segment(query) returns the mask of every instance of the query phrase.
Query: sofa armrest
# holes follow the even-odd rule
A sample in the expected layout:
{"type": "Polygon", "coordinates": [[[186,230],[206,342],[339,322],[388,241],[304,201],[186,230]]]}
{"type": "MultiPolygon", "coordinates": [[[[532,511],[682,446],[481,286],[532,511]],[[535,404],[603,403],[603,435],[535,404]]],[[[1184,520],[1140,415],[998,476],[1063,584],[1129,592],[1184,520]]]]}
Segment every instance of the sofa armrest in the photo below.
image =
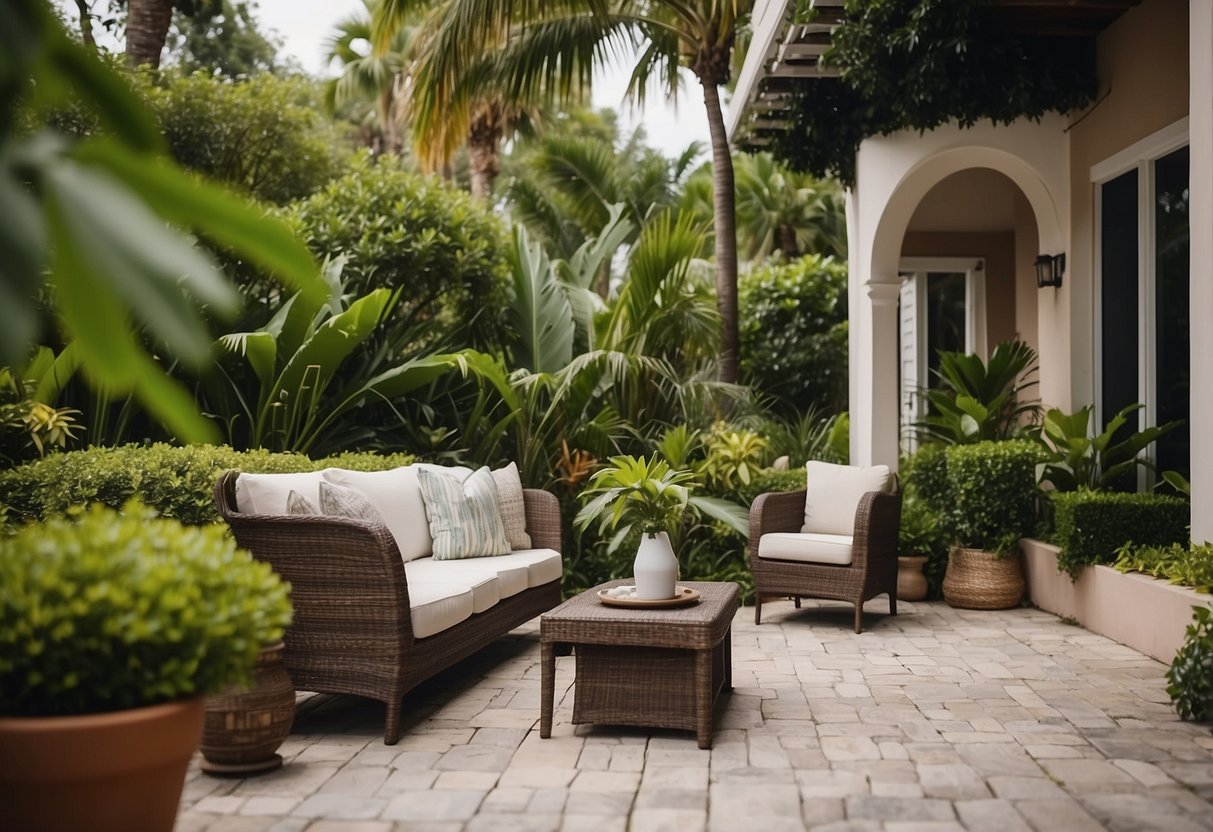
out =
{"type": "Polygon", "coordinates": [[[383,524],[333,517],[242,514],[235,508],[235,471],[222,474],[215,487],[215,499],[221,515],[228,523],[239,546],[250,551],[256,559],[267,562],[279,576],[290,583],[295,618],[287,636],[288,648],[301,641],[340,653],[344,645],[375,643],[385,648],[400,649],[413,641],[407,583],[401,555],[391,534],[383,524]]]}
{"type": "Polygon", "coordinates": [[[548,548],[562,553],[562,526],[559,500],[552,493],[539,489],[524,489],[524,498],[527,530],[534,548],[548,548]]]}
{"type": "Polygon", "coordinates": [[[748,549],[748,556],[752,558],[757,556],[759,541],[763,534],[781,532],[799,532],[804,522],[806,491],[802,489],[794,492],[770,492],[759,495],[752,504],[749,516],[750,531],[748,549]]]}

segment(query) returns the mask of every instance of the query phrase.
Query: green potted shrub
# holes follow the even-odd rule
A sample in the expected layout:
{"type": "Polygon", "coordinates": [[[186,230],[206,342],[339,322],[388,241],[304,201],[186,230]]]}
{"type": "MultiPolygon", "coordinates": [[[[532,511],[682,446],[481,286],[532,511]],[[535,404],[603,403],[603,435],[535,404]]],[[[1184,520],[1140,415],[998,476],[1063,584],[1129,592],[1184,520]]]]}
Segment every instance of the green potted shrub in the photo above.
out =
{"type": "Polygon", "coordinates": [[[220,526],[187,527],[131,502],[120,512],[99,506],[22,528],[0,539],[0,743],[0,829],[172,830],[187,765],[201,738],[204,695],[246,679],[261,648],[280,639],[291,615],[287,588],[268,567],[239,550],[220,526]]]}
{"type": "Polygon", "coordinates": [[[694,496],[689,491],[695,477],[689,471],[677,470],[655,455],[650,458],[627,456],[611,457],[610,465],[594,473],[581,498],[589,500],[576,515],[576,525],[583,530],[597,521],[602,529],[615,532],[608,547],[613,551],[638,532],[641,537],[634,566],[637,598],[641,600],[664,600],[674,598],[679,566],[668,535],[680,527],[686,512],[701,513],[713,519],[724,522],[744,534],[748,529],[748,519],[743,508],[724,500],[694,496]]]}
{"type": "Polygon", "coordinates": [[[946,453],[946,468],[952,502],[951,525],[955,538],[943,584],[944,599],[952,606],[969,609],[1004,609],[1018,605],[1023,595],[1024,579],[1018,544],[1020,538],[1030,533],[1036,522],[1036,467],[1042,456],[1040,446],[1028,439],[950,446],[946,453]]]}
{"type": "Polygon", "coordinates": [[[899,531],[897,595],[898,600],[916,601],[926,599],[929,589],[928,582],[923,570],[931,555],[945,545],[941,521],[921,497],[908,489],[903,494],[899,531]]]}

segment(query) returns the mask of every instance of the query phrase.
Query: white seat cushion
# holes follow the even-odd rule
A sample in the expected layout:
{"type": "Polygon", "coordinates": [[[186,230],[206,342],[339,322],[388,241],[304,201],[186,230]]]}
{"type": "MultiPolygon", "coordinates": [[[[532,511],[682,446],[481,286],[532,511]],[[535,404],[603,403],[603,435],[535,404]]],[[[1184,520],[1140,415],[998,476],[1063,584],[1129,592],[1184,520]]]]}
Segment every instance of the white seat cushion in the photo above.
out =
{"type": "Polygon", "coordinates": [[[490,568],[470,569],[450,569],[451,564],[444,562],[437,562],[430,558],[422,558],[404,563],[411,594],[413,585],[431,583],[464,585],[471,588],[473,595],[473,613],[483,612],[497,603],[501,598],[500,585],[496,570],[490,568]]]}
{"type": "Polygon", "coordinates": [[[498,567],[524,567],[527,571],[527,587],[532,588],[561,579],[563,571],[561,555],[553,549],[531,549],[516,551],[506,555],[496,556],[487,560],[496,563],[498,567]]]}
{"type": "Polygon", "coordinates": [[[887,490],[891,478],[888,466],[882,465],[867,467],[837,465],[810,460],[806,465],[806,502],[804,522],[800,532],[823,535],[853,535],[856,512],[859,502],[866,492],[887,490]]]}
{"type": "Polygon", "coordinates": [[[520,562],[503,563],[500,556],[451,561],[435,561],[431,558],[419,559],[406,564],[406,573],[411,581],[415,573],[421,580],[448,581],[478,580],[487,576],[496,578],[499,599],[513,596],[528,588],[528,565],[520,562]]]}
{"type": "Polygon", "coordinates": [[[426,638],[456,625],[470,617],[473,613],[474,599],[473,589],[465,583],[420,582],[416,585],[409,584],[410,614],[414,638],[426,638]]]}
{"type": "Polygon", "coordinates": [[[812,533],[767,533],[760,538],[758,552],[759,558],[833,565],[848,565],[852,563],[853,555],[853,537],[849,535],[817,534],[812,533]]]}
{"type": "Polygon", "coordinates": [[[314,505],[319,505],[319,484],[324,478],[325,470],[315,472],[283,474],[260,474],[240,473],[236,481],[236,499],[238,512],[247,514],[288,515],[287,502],[290,492],[294,491],[314,505]]]}

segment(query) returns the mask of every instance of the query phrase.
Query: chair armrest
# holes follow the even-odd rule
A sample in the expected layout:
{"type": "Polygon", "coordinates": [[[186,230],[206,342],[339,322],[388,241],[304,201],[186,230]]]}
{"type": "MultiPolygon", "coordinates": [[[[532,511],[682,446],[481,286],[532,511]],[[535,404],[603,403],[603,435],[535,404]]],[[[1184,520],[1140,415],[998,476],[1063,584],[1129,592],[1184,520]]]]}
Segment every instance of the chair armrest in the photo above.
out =
{"type": "Polygon", "coordinates": [[[551,493],[541,489],[523,489],[527,530],[534,548],[548,548],[562,553],[562,526],[559,500],[551,493]]]}
{"type": "Polygon", "coordinates": [[[869,492],[863,495],[857,508],[853,541],[853,565],[862,568],[869,563],[885,562],[896,563],[898,552],[901,500],[898,480],[894,477],[892,492],[869,492]]]}
{"type": "Polygon", "coordinates": [[[757,556],[759,541],[763,534],[781,532],[799,532],[804,522],[806,491],[802,489],[794,492],[770,492],[759,495],[752,504],[749,516],[750,534],[747,552],[750,558],[757,556]]]}

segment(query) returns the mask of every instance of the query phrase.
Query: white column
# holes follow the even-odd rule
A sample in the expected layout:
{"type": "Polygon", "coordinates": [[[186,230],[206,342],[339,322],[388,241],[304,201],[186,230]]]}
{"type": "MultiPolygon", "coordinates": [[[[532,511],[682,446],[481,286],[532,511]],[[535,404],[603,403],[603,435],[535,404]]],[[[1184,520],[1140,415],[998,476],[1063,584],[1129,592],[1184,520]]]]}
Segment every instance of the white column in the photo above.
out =
{"type": "Polygon", "coordinates": [[[853,464],[862,465],[885,464],[896,470],[898,462],[899,398],[897,351],[899,282],[897,275],[892,275],[889,280],[868,282],[863,298],[865,309],[861,318],[865,326],[866,343],[862,352],[859,399],[864,409],[859,419],[852,413],[852,432],[859,431],[852,438],[853,464]]]}
{"type": "Polygon", "coordinates": [[[1190,411],[1192,506],[1191,531],[1193,541],[1213,541],[1213,431],[1213,374],[1208,370],[1213,354],[1213,4],[1205,0],[1194,0],[1190,5],[1190,264],[1191,402],[1190,411]]]}

